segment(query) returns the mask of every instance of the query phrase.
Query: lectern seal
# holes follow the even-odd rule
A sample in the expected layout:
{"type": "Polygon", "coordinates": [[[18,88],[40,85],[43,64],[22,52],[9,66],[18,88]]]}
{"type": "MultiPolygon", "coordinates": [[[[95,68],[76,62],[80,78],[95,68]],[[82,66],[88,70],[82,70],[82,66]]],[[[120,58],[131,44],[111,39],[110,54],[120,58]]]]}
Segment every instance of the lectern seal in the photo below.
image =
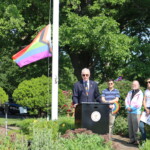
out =
{"type": "Polygon", "coordinates": [[[101,115],[100,112],[96,111],[94,111],[93,113],[92,111],[91,117],[92,121],[97,122],[101,119],[101,115]]]}

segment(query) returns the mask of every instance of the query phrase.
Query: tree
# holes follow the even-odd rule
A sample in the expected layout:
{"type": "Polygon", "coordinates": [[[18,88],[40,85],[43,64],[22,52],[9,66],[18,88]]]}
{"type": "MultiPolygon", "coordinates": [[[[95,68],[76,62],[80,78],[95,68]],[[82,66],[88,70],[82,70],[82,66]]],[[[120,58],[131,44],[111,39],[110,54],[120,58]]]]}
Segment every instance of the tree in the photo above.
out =
{"type": "MultiPolygon", "coordinates": [[[[115,78],[118,76],[123,75],[130,80],[135,79],[142,81],[149,76],[149,44],[149,13],[150,0],[60,0],[60,87],[69,89],[75,80],[74,73],[79,81],[81,69],[88,66],[91,70],[93,78],[102,82],[108,78],[115,78]]],[[[0,79],[1,77],[0,86],[11,96],[14,89],[25,79],[29,80],[43,75],[48,75],[48,67],[51,75],[51,58],[49,68],[46,59],[40,61],[21,68],[21,69],[14,64],[10,57],[30,43],[41,29],[42,28],[49,23],[49,0],[42,1],[34,0],[26,0],[22,1],[10,0],[5,0],[0,3],[0,43],[1,47],[0,58],[0,79]]]]}
{"type": "MultiPolygon", "coordinates": [[[[42,113],[46,113],[47,111],[48,110],[51,114],[51,81],[52,83],[51,78],[47,78],[46,76],[41,76],[43,77],[33,78],[30,80],[26,80],[20,83],[17,89],[16,88],[13,94],[13,98],[16,103],[22,105],[22,106],[26,106],[30,108],[30,114],[32,114],[36,115],[41,116],[42,113]],[[49,92],[48,90],[49,88],[49,92]]],[[[62,92],[63,91],[59,89],[59,105],[61,106],[65,104],[66,103],[65,98],[65,97],[62,92]]]]}
{"type": "MultiPolygon", "coordinates": [[[[66,21],[61,25],[60,30],[60,39],[61,46],[69,55],[75,72],[74,72],[78,79],[82,78],[81,77],[81,68],[87,67],[91,69],[93,76],[99,69],[98,74],[102,75],[101,79],[105,79],[109,77],[114,77],[121,73],[122,73],[123,69],[119,69],[126,64],[126,62],[130,57],[130,51],[131,43],[132,39],[125,35],[120,32],[119,28],[119,24],[113,18],[106,15],[107,13],[101,11],[102,5],[96,14],[97,6],[100,2],[98,1],[80,1],[68,2],[68,9],[64,6],[68,10],[64,10],[66,13],[66,21]]],[[[124,1],[120,4],[116,2],[116,6],[118,4],[122,5],[124,1]]],[[[94,78],[94,76],[91,77],[94,78]]]]}
{"type": "Polygon", "coordinates": [[[64,52],[65,51],[60,51],[59,64],[59,88],[66,91],[67,90],[68,90],[72,89],[73,85],[77,80],[76,76],[74,74],[74,69],[73,69],[69,55],[64,52]]]}
{"type": "MultiPolygon", "coordinates": [[[[31,43],[31,42],[37,34],[44,26],[48,24],[49,20],[49,1],[47,0],[43,2],[34,0],[17,1],[13,0],[7,0],[0,3],[0,18],[1,16],[0,23],[0,36],[1,40],[0,42],[1,46],[0,61],[0,79],[1,77],[0,86],[6,90],[11,98],[13,92],[18,85],[20,83],[25,80],[30,80],[31,78],[35,78],[44,75],[48,76],[48,70],[49,72],[49,76],[51,76],[52,67],[51,64],[52,60],[53,59],[49,58],[49,66],[48,63],[48,59],[44,59],[37,62],[24,67],[20,68],[12,61],[11,57],[20,50],[27,45],[31,43]]],[[[71,88],[71,83],[70,81],[74,80],[73,69],[70,62],[70,58],[64,52],[60,52],[60,86],[65,90],[71,88]],[[67,79],[61,79],[65,77],[67,79]]]]}
{"type": "Polygon", "coordinates": [[[6,93],[3,89],[3,88],[0,87],[0,105],[1,105],[8,101],[8,95],[6,93]]]}
{"type": "Polygon", "coordinates": [[[145,83],[145,81],[148,77],[149,79],[150,73],[150,68],[149,70],[150,60],[150,53],[149,48],[150,50],[150,45],[147,43],[143,44],[136,44],[135,48],[133,52],[132,57],[128,63],[127,64],[126,71],[125,69],[124,73],[129,80],[138,79],[143,86],[147,85],[145,83]]]}
{"type": "MultiPolygon", "coordinates": [[[[22,68],[20,68],[12,61],[11,57],[25,46],[31,43],[31,42],[39,31],[47,24],[48,24],[48,20],[49,16],[48,15],[42,16],[45,14],[49,7],[50,6],[46,4],[50,2],[46,0],[44,4],[39,1],[31,0],[20,1],[12,0],[7,0],[0,3],[0,37],[1,41],[0,42],[1,47],[0,60],[0,76],[2,80],[0,82],[0,86],[2,87],[6,90],[10,97],[12,96],[13,90],[17,87],[19,83],[26,79],[26,80],[48,74],[48,68],[47,59],[42,60],[38,62],[31,64],[22,68]]],[[[51,57],[49,62],[50,62],[49,68],[50,76],[51,74],[51,57]]]]}
{"type": "MultiPolygon", "coordinates": [[[[9,95],[11,97],[14,90],[15,90],[19,83],[20,83],[25,80],[30,80],[31,78],[35,78],[44,75],[48,75],[48,59],[44,59],[37,62],[29,65],[22,68],[20,68],[14,63],[12,61],[9,56],[2,56],[0,64],[0,76],[1,80],[0,82],[0,86],[4,88],[5,90],[9,95]]],[[[49,71],[51,76],[51,63],[49,65],[50,70],[49,71]]],[[[50,57],[50,62],[51,62],[51,58],[50,57]]]]}
{"type": "Polygon", "coordinates": [[[115,17],[116,21],[120,23],[120,27],[121,31],[128,35],[133,37],[134,36],[138,37],[138,38],[142,44],[144,41],[144,43],[149,41],[149,36],[150,30],[149,32],[150,18],[149,12],[150,8],[150,1],[148,0],[129,0],[124,3],[121,8],[118,8],[118,12],[115,17]]]}
{"type": "Polygon", "coordinates": [[[119,10],[118,8],[119,11],[115,18],[120,24],[121,33],[122,32],[126,34],[126,35],[134,37],[134,41],[132,43],[133,47],[129,50],[131,51],[131,55],[130,60],[128,60],[124,74],[129,80],[138,79],[144,87],[145,85],[145,79],[149,77],[150,71],[149,67],[150,63],[150,51],[149,53],[150,45],[149,43],[150,37],[149,38],[150,32],[149,28],[150,24],[150,17],[149,13],[150,7],[150,1],[148,0],[129,0],[131,1],[127,1],[119,10]]]}
{"type": "Polygon", "coordinates": [[[62,15],[65,19],[61,21],[60,35],[62,36],[61,45],[70,57],[75,71],[75,75],[80,79],[80,72],[83,67],[89,67],[98,79],[102,81],[109,77],[113,78],[122,75],[127,76],[128,79],[132,79],[134,78],[142,80],[141,77],[148,75],[149,71],[148,69],[143,70],[143,68],[148,68],[144,66],[145,62],[149,65],[149,55],[148,53],[148,59],[145,55],[149,47],[149,28],[150,20],[149,15],[150,1],[146,0],[105,0],[100,1],[98,0],[78,0],[66,1],[62,0],[62,15]],[[136,68],[142,68],[142,72],[136,68]],[[141,58],[144,59],[144,62],[141,61],[141,58]],[[96,22],[92,21],[97,18],[96,22]],[[138,66],[140,63],[140,67],[138,66]]]}

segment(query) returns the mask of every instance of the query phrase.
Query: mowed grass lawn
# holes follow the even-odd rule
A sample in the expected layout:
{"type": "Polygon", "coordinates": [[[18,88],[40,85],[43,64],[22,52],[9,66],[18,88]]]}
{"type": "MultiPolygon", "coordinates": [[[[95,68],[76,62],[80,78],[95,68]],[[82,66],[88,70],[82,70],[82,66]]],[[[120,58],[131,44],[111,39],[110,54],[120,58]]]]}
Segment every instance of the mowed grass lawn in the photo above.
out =
{"type": "Polygon", "coordinates": [[[5,118],[0,118],[0,125],[1,127],[5,126],[6,122],[7,121],[7,124],[10,126],[17,126],[17,124],[18,124],[25,119],[18,119],[20,118],[12,119],[8,118],[7,120],[5,118]]]}

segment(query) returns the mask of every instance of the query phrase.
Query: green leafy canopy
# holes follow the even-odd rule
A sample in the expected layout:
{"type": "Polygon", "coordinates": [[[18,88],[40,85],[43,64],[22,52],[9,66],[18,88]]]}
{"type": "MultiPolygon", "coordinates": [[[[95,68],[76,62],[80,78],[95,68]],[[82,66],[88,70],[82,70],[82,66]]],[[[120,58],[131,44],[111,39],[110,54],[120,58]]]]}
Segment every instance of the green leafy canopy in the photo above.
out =
{"type": "Polygon", "coordinates": [[[8,96],[4,90],[2,90],[4,89],[0,87],[0,105],[3,104],[8,101],[8,96]]]}

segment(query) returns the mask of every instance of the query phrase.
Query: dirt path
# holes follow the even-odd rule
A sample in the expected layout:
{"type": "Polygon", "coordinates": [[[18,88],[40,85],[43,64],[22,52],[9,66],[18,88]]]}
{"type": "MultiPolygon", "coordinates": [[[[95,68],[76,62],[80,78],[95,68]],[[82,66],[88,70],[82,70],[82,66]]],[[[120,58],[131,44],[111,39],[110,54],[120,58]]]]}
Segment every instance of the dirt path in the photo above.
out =
{"type": "Polygon", "coordinates": [[[113,142],[116,146],[117,145],[119,146],[115,149],[120,150],[139,150],[138,146],[132,145],[134,144],[130,144],[126,143],[130,140],[128,138],[117,135],[113,135],[113,140],[114,138],[113,142]]]}
{"type": "Polygon", "coordinates": [[[6,131],[7,132],[11,130],[18,130],[19,128],[20,127],[9,126],[7,127],[7,131],[4,126],[0,126],[0,135],[6,135],[6,131]]]}

